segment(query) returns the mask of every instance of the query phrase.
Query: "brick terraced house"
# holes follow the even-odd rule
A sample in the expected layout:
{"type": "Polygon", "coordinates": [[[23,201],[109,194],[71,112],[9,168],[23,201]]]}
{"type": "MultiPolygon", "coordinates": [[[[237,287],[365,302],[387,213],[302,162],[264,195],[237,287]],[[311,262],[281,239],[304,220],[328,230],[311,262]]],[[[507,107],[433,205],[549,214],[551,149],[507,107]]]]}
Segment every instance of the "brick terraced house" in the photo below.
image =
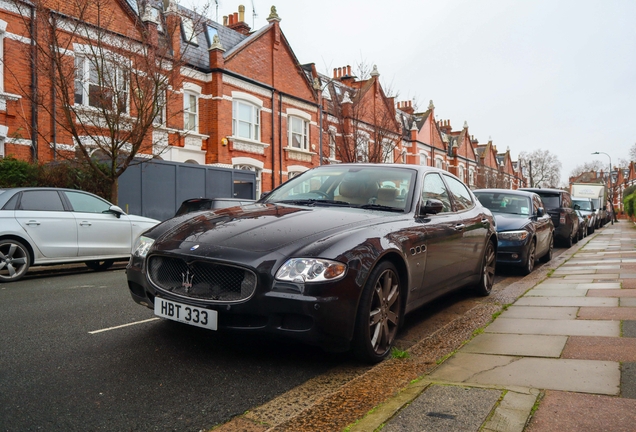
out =
{"type": "Polygon", "coordinates": [[[41,162],[106,153],[110,156],[155,158],[169,161],[253,170],[257,175],[257,196],[309,168],[323,164],[349,162],[409,163],[435,166],[452,172],[474,188],[487,186],[492,178],[504,179],[501,185],[515,189],[524,182],[518,163],[511,161],[509,151],[500,158],[491,142],[482,146],[469,134],[466,122],[460,131],[452,131],[450,120],[437,121],[432,100],[426,111],[417,114],[410,101],[397,103],[381,87],[377,67],[359,78],[353,75],[350,67],[336,68],[331,77],[317,73],[314,64],[301,65],[280,27],[281,19],[273,6],[265,27],[253,31],[244,21],[244,6],[218,23],[171,1],[106,0],[57,2],[46,0],[0,0],[0,155],[41,162]],[[51,46],[51,58],[45,58],[37,48],[51,46]],[[57,80],[50,64],[59,65],[57,80]]]}

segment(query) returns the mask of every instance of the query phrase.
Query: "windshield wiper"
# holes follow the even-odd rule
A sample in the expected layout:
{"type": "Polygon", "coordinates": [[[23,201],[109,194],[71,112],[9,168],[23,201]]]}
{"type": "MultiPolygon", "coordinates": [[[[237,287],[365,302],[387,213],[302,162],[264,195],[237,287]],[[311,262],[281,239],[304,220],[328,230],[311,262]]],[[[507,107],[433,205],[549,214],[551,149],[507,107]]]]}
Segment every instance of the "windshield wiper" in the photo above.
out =
{"type": "Polygon", "coordinates": [[[389,206],[377,204],[364,204],[357,207],[364,209],[384,210],[403,213],[404,209],[396,207],[389,206]]]}
{"type": "Polygon", "coordinates": [[[292,204],[303,205],[307,205],[312,206],[317,204],[319,205],[323,204],[343,206],[350,206],[350,203],[344,201],[340,201],[323,199],[300,199],[298,200],[285,200],[277,201],[276,203],[292,204]]]}

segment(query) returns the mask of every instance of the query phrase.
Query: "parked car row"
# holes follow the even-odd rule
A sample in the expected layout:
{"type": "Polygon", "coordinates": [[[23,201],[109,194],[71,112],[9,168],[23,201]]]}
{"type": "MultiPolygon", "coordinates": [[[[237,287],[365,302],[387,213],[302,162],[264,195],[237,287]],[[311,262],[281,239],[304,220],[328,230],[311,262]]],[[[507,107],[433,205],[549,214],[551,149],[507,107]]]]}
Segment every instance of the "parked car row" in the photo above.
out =
{"type": "Polygon", "coordinates": [[[585,201],[572,201],[567,192],[553,189],[484,189],[472,191],[454,175],[436,168],[394,164],[337,164],[310,169],[276,188],[257,201],[187,199],[174,217],[164,222],[126,214],[118,207],[92,194],[69,189],[41,188],[0,189],[0,281],[20,280],[31,265],[84,261],[92,269],[108,268],[114,260],[130,256],[126,276],[133,301],[152,309],[156,316],[216,331],[235,331],[280,336],[318,345],[333,351],[352,350],[361,360],[377,363],[389,355],[406,313],[458,288],[470,287],[476,295],[489,295],[493,286],[496,265],[519,267],[525,275],[533,271],[536,261],[551,261],[555,239],[569,246],[578,239],[594,208],[585,201]]]}

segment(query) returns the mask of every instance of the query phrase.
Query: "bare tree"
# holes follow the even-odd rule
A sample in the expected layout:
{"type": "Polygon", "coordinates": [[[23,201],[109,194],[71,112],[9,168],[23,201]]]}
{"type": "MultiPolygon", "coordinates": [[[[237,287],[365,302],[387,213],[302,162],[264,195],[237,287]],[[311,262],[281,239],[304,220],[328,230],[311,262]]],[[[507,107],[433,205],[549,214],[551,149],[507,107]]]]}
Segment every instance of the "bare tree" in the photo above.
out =
{"type": "Polygon", "coordinates": [[[562,164],[555,155],[546,150],[537,149],[531,152],[520,152],[519,157],[528,167],[530,182],[533,187],[548,187],[555,188],[559,186],[561,169],[562,164]]]}
{"type": "MultiPolygon", "coordinates": [[[[40,136],[44,142],[63,142],[53,149],[55,158],[81,160],[99,175],[105,177],[111,186],[111,201],[118,203],[118,179],[131,164],[139,163],[139,156],[149,158],[162,152],[170,144],[167,140],[161,143],[153,142],[152,132],[155,126],[163,125],[176,127],[182,123],[172,121],[183,116],[182,104],[172,103],[182,85],[181,66],[185,64],[185,50],[173,46],[172,41],[179,37],[180,27],[177,19],[162,21],[160,14],[144,1],[140,2],[139,14],[125,35],[117,32],[121,27],[118,19],[116,2],[108,0],[70,0],[56,4],[47,0],[32,0],[31,7],[19,0],[13,0],[25,27],[30,30],[34,43],[31,51],[24,54],[32,65],[39,80],[39,86],[20,86],[22,95],[40,114],[45,113],[51,119],[49,128],[33,128],[32,134],[40,136]],[[157,26],[163,26],[163,36],[158,33],[157,26]]],[[[20,71],[9,71],[18,84],[20,71]]],[[[195,14],[190,20],[202,19],[203,15],[195,14]]],[[[169,13],[180,14],[176,7],[169,13]]]]}
{"type": "MultiPolygon", "coordinates": [[[[401,130],[392,106],[393,98],[387,97],[377,79],[375,73],[370,73],[368,80],[359,82],[354,86],[345,85],[339,82],[332,82],[327,85],[330,93],[329,109],[330,138],[335,144],[336,158],[343,162],[356,162],[389,163],[400,161],[402,154],[396,156],[395,152],[401,137],[401,130]]],[[[359,75],[364,75],[368,73],[365,65],[361,63],[359,75]]]]}
{"type": "Polygon", "coordinates": [[[570,173],[570,177],[577,177],[584,173],[593,172],[598,172],[605,169],[604,168],[605,165],[600,161],[596,160],[595,161],[587,162],[581,165],[576,166],[570,173]]]}
{"type": "Polygon", "coordinates": [[[630,147],[628,155],[630,161],[636,161],[636,143],[635,143],[630,147]]]}

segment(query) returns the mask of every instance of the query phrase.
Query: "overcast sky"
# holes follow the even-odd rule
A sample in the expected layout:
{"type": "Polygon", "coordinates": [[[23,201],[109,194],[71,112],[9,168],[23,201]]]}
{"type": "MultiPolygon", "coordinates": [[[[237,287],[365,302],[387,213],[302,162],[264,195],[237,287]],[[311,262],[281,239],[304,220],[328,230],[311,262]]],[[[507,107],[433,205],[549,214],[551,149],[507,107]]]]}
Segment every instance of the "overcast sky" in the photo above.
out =
{"type": "MultiPolygon", "coordinates": [[[[331,75],[333,68],[364,63],[378,67],[383,85],[398,93],[398,100],[413,100],[422,112],[433,99],[438,120],[450,120],[454,130],[459,130],[467,120],[470,132],[483,144],[491,137],[500,152],[509,147],[514,160],[521,151],[548,150],[556,155],[562,163],[562,181],[566,181],[571,171],[583,163],[597,160],[608,166],[609,157],[590,153],[597,151],[608,153],[614,166],[622,159],[627,159],[629,149],[636,141],[636,1],[630,0],[358,0],[218,0],[218,18],[238,11],[239,3],[246,6],[245,21],[254,29],[264,27],[272,5],[276,6],[282,29],[300,63],[315,63],[319,71],[331,75]],[[252,17],[252,6],[258,17],[252,17]]],[[[203,4],[203,0],[183,0],[182,5],[203,4]]],[[[216,20],[215,1],[211,0],[210,17],[216,20]]]]}

